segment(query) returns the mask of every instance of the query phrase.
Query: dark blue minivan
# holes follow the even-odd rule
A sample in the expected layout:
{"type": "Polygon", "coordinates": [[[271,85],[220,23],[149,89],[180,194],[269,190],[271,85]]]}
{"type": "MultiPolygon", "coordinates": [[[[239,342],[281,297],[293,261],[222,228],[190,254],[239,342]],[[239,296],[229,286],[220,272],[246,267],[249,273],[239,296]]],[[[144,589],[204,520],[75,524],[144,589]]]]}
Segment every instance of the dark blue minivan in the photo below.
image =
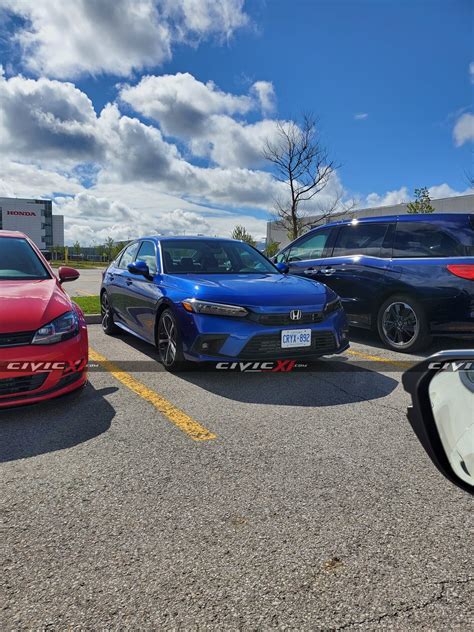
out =
{"type": "Polygon", "coordinates": [[[433,335],[450,335],[474,338],[474,214],[447,213],[376,217],[343,221],[317,227],[285,247],[275,258],[275,262],[287,264],[290,273],[321,281],[335,291],[341,298],[351,326],[372,329],[377,332],[386,346],[397,351],[410,352],[418,350],[429,344],[433,335]]]}

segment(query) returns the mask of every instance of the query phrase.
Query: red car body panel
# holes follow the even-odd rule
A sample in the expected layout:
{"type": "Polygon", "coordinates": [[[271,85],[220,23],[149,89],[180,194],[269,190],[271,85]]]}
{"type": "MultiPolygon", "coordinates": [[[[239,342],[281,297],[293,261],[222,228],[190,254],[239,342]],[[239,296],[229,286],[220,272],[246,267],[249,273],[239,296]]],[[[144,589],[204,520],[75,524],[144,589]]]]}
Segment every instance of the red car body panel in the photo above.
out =
{"type": "Polygon", "coordinates": [[[2,237],[22,238],[27,241],[41,260],[51,277],[50,279],[29,281],[21,280],[0,280],[0,334],[13,334],[21,332],[33,332],[65,313],[75,309],[79,319],[79,334],[73,338],[53,344],[45,345],[24,344],[19,346],[0,347],[0,393],[6,390],[7,381],[19,378],[33,387],[23,391],[0,394],[0,409],[23,404],[31,404],[56,397],[80,388],[87,381],[88,343],[87,328],[83,314],[79,307],[71,301],[40,251],[30,239],[21,233],[0,231],[0,249],[2,237]],[[51,363],[55,368],[43,370],[34,367],[39,363],[51,363]]]}

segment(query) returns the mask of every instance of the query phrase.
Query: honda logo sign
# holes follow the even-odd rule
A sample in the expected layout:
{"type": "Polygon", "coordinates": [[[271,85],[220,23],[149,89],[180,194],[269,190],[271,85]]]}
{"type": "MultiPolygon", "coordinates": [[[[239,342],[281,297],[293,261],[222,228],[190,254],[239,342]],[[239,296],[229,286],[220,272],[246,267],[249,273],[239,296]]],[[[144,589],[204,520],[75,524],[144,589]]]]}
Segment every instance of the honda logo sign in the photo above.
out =
{"type": "Polygon", "coordinates": [[[291,310],[289,314],[291,320],[296,321],[301,319],[302,317],[302,311],[297,309],[293,310],[291,310]]]}

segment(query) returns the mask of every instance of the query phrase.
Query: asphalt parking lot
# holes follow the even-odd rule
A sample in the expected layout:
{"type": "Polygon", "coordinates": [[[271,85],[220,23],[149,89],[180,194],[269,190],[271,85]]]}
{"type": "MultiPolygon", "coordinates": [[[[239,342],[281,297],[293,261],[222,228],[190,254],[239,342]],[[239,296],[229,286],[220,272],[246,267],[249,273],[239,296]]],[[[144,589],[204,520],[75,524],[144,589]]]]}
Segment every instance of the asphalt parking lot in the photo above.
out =
{"type": "Polygon", "coordinates": [[[194,371],[176,376],[155,369],[153,349],[126,335],[113,339],[103,335],[99,326],[90,326],[90,343],[94,360],[89,383],[82,392],[43,405],[0,412],[1,507],[2,519],[1,630],[125,629],[222,630],[290,629],[295,630],[472,630],[472,498],[446,481],[428,460],[405,419],[408,398],[399,384],[406,357],[379,348],[372,336],[360,336],[340,359],[318,361],[312,373],[215,373],[194,371]]]}

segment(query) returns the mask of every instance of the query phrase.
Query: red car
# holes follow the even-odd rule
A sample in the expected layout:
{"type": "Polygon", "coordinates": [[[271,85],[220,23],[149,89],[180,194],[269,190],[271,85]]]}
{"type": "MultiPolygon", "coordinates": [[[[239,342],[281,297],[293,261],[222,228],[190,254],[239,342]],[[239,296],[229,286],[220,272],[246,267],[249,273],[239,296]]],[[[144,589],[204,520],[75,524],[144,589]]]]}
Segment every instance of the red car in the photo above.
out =
{"type": "Polygon", "coordinates": [[[59,281],[47,261],[32,241],[22,233],[0,230],[0,408],[35,403],[65,394],[83,386],[87,379],[88,345],[87,329],[83,314],[79,307],[73,303],[62,287],[63,282],[76,280],[80,273],[69,267],[59,268],[59,281]]]}

